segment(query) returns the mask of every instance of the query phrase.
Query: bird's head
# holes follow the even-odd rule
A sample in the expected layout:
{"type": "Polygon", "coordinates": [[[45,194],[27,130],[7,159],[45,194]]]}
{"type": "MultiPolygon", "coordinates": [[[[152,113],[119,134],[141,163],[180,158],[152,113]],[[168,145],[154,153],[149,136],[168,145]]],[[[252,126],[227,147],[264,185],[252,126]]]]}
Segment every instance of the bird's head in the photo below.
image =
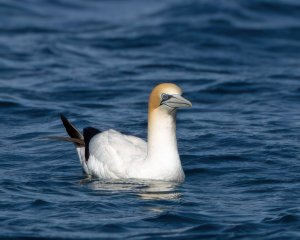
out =
{"type": "Polygon", "coordinates": [[[192,103],[183,97],[182,96],[182,90],[177,85],[170,83],[163,83],[158,85],[152,90],[152,91],[150,95],[149,102],[149,110],[150,112],[157,109],[168,113],[171,113],[178,108],[184,108],[191,107],[192,103]]]}

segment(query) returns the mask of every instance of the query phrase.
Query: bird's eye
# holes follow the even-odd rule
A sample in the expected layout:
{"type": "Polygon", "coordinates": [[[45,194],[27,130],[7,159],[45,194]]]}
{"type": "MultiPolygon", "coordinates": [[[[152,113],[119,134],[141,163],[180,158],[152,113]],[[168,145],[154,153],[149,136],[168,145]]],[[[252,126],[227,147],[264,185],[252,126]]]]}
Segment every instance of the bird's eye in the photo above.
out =
{"type": "Polygon", "coordinates": [[[170,95],[162,93],[164,94],[161,95],[161,99],[164,101],[168,100],[170,97],[170,95]]]}

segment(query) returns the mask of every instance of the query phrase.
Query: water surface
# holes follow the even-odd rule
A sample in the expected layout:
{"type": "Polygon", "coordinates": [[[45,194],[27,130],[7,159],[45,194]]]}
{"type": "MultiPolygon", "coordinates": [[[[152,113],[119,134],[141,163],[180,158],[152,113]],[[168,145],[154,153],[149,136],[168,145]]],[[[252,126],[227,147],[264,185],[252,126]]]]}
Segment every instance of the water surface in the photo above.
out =
{"type": "Polygon", "coordinates": [[[49,239],[150,238],[220,239],[300,239],[300,148],[300,4],[297,0],[193,1],[111,1],[31,0],[21,1],[1,0],[0,5],[0,189],[0,235],[3,239],[32,237],[49,239]],[[93,126],[103,130],[110,128],[146,138],[148,95],[152,88],[159,82],[174,82],[183,88],[185,96],[193,103],[193,108],[180,111],[178,115],[178,141],[181,158],[186,175],[186,182],[180,185],[159,182],[111,181],[85,180],[72,144],[41,140],[42,136],[66,134],[59,119],[59,113],[64,113],[79,128],[93,126]]]}

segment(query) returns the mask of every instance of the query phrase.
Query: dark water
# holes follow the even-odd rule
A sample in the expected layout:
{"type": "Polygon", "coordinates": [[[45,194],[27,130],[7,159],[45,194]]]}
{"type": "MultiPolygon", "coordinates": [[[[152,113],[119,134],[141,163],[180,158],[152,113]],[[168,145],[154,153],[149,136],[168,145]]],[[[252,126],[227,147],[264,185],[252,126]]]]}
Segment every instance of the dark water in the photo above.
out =
{"type": "Polygon", "coordinates": [[[300,9],[300,2],[296,0],[196,1],[96,1],[50,0],[33,1],[1,0],[0,5],[0,229],[0,236],[5,239],[19,237],[88,239],[105,238],[130,238],[138,239],[157,238],[212,239],[300,239],[300,9]],[[147,98],[151,88],[161,82],[174,82],[182,87],[186,97],[194,103],[193,108],[180,111],[178,115],[178,138],[181,156],[186,176],[186,182],[177,186],[165,183],[133,182],[85,181],[72,144],[41,140],[44,135],[66,135],[59,119],[59,113],[63,112],[80,128],[90,125],[102,129],[112,128],[146,138],[147,98]]]}

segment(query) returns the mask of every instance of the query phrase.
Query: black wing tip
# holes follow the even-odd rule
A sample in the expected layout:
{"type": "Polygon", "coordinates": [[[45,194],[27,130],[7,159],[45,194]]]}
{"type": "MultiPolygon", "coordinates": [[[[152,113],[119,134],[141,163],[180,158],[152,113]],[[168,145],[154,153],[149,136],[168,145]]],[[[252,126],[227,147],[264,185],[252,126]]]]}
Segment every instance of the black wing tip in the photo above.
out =
{"type": "Polygon", "coordinates": [[[89,155],[89,144],[92,138],[99,133],[101,133],[101,131],[95,128],[91,127],[87,127],[83,129],[83,133],[85,146],[85,158],[87,162],[89,158],[90,153],[89,155]]]}
{"type": "Polygon", "coordinates": [[[93,127],[87,127],[83,129],[83,132],[89,133],[88,132],[94,133],[98,133],[102,132],[98,129],[93,127]]]}

